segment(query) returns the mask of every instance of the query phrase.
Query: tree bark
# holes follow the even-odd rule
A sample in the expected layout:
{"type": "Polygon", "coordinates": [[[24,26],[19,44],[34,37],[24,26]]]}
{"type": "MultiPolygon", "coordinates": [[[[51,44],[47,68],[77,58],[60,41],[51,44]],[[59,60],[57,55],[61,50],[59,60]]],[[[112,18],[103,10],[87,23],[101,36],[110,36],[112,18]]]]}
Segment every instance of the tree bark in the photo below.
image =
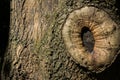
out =
{"type": "Polygon", "coordinates": [[[119,80],[120,78],[120,68],[119,70],[120,64],[119,66],[120,59],[119,61],[120,57],[119,54],[116,60],[115,60],[111,66],[103,71],[104,72],[98,73],[92,72],[80,65],[69,55],[62,36],[62,28],[69,14],[70,13],[74,10],[78,9],[85,6],[93,6],[103,10],[107,12],[114,21],[119,24],[119,16],[118,11],[119,13],[118,1],[112,0],[11,0],[10,3],[10,19],[9,40],[9,44],[7,48],[6,52],[4,52],[4,56],[1,71],[1,80],[114,80],[119,80]]]}

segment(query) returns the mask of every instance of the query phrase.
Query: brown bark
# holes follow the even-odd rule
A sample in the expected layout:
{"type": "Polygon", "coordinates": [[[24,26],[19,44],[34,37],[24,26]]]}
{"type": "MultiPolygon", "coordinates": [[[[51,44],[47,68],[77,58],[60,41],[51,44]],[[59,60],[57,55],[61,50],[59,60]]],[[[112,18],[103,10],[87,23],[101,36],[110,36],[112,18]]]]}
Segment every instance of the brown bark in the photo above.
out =
{"type": "Polygon", "coordinates": [[[114,21],[118,23],[120,21],[115,17],[118,16],[118,15],[116,11],[117,6],[115,4],[115,0],[64,0],[11,0],[10,9],[11,10],[10,15],[9,46],[8,44],[7,50],[4,56],[4,61],[2,65],[1,75],[1,79],[4,80],[114,80],[112,79],[118,80],[120,79],[119,75],[120,71],[119,67],[119,55],[117,59],[113,64],[113,65],[104,71],[98,74],[90,71],[86,68],[83,67],[75,62],[69,54],[68,56],[68,50],[66,49],[62,35],[62,30],[63,24],[64,24],[69,13],[74,10],[82,7],[88,5],[94,6],[106,11],[111,17],[114,21]]]}

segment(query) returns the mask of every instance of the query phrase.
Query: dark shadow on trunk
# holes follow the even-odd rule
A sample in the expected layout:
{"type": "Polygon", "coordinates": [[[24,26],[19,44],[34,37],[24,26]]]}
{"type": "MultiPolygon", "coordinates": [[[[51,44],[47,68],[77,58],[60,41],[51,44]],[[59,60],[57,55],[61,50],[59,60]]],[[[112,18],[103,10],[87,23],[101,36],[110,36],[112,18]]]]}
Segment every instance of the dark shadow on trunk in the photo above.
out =
{"type": "Polygon", "coordinates": [[[9,32],[10,18],[10,0],[0,0],[0,73],[2,69],[2,65],[4,60],[4,56],[6,51],[7,46],[8,46],[9,32]]]}
{"type": "Polygon", "coordinates": [[[115,7],[118,8],[117,12],[117,16],[118,14],[120,18],[120,0],[116,0],[116,2],[115,7]]]}

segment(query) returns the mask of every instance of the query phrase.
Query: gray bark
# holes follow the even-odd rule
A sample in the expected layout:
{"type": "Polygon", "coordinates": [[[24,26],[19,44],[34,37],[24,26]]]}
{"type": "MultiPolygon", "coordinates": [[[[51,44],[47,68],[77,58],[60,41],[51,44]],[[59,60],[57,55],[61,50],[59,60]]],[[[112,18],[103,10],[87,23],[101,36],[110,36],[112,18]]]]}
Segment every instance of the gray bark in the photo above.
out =
{"type": "Polygon", "coordinates": [[[4,55],[3,62],[1,70],[1,80],[119,80],[120,78],[120,71],[119,67],[120,67],[119,63],[120,59],[118,54],[118,56],[114,63],[108,68],[104,71],[100,73],[94,73],[76,63],[71,57],[68,53],[68,52],[65,46],[62,36],[62,27],[69,13],[74,10],[82,7],[88,5],[94,6],[106,11],[111,17],[111,18],[117,22],[119,14],[116,14],[119,12],[119,8],[116,10],[118,6],[116,3],[118,2],[114,0],[11,0],[10,9],[10,17],[9,44],[6,51],[4,55]]]}

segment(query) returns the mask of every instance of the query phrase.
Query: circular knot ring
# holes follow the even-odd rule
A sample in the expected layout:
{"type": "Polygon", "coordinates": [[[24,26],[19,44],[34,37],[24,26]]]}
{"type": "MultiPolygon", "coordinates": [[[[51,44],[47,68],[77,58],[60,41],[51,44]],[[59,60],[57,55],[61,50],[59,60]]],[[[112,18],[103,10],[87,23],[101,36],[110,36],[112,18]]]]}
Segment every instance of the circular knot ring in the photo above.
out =
{"type": "Polygon", "coordinates": [[[120,36],[119,38],[120,32],[119,27],[110,17],[106,12],[100,9],[93,7],[87,6],[83,7],[83,8],[72,11],[68,16],[65,23],[64,23],[62,31],[62,35],[64,40],[64,42],[69,53],[72,58],[78,63],[82,66],[87,68],[92,71],[99,72],[103,71],[106,67],[110,66],[110,65],[115,59],[118,53],[120,46],[120,36]],[[81,37],[83,28],[85,28],[85,27],[89,29],[92,34],[94,38],[94,45],[92,51],[87,50],[87,49],[83,44],[83,38],[81,37]]]}

